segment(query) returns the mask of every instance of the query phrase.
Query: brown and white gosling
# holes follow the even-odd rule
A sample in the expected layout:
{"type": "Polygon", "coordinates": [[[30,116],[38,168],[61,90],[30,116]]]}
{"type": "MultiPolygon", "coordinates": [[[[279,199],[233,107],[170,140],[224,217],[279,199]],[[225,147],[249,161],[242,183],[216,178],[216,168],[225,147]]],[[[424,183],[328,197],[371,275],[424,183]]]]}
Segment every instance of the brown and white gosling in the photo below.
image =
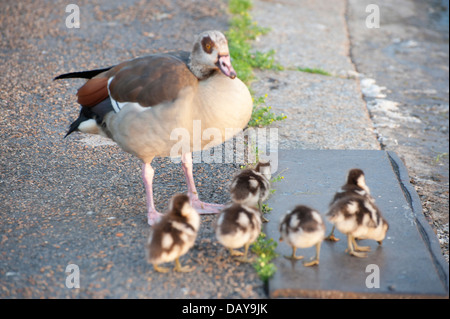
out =
{"type": "Polygon", "coordinates": [[[258,237],[261,231],[261,219],[259,210],[253,207],[233,203],[222,210],[218,218],[216,228],[216,236],[219,242],[225,247],[229,249],[231,256],[240,256],[234,259],[241,262],[248,262],[252,261],[248,257],[248,251],[249,247],[258,237]],[[234,250],[243,247],[244,247],[244,253],[234,250]]]}
{"type": "Polygon", "coordinates": [[[292,247],[292,256],[285,256],[286,258],[291,259],[298,260],[303,258],[303,256],[296,256],[296,252],[297,248],[308,248],[315,245],[316,249],[316,257],[309,262],[305,262],[303,266],[313,266],[319,264],[321,244],[325,235],[325,225],[320,213],[308,206],[300,205],[295,207],[292,211],[288,213],[282,218],[279,226],[280,236],[280,241],[284,241],[292,247]]]}
{"type": "MultiPolygon", "coordinates": [[[[346,183],[341,187],[340,191],[337,191],[329,205],[330,207],[335,203],[341,199],[348,196],[356,195],[360,195],[366,198],[374,203],[374,200],[370,194],[370,188],[366,185],[364,172],[360,169],[351,169],[348,174],[346,183]]],[[[329,235],[325,239],[329,241],[339,241],[339,239],[334,235],[335,227],[334,225],[329,235]]]]}
{"type": "Polygon", "coordinates": [[[231,200],[235,203],[252,207],[258,207],[261,212],[261,216],[262,222],[269,222],[263,215],[262,208],[262,202],[266,200],[270,193],[271,166],[269,161],[263,161],[261,160],[254,169],[247,169],[243,170],[232,179],[230,190],[231,200]]]}
{"type": "Polygon", "coordinates": [[[152,234],[150,235],[147,247],[148,262],[153,264],[155,271],[166,273],[170,270],[159,266],[160,264],[175,261],[174,271],[181,272],[188,272],[193,271],[196,267],[181,266],[179,257],[187,253],[194,244],[200,225],[200,217],[197,211],[191,206],[189,197],[184,194],[178,194],[173,196],[170,203],[169,210],[153,228],[152,234]]]}
{"type": "Polygon", "coordinates": [[[369,189],[365,183],[365,179],[363,171],[358,169],[351,169],[348,175],[348,180],[346,185],[344,185],[342,195],[338,195],[331,205],[327,216],[328,220],[341,232],[347,236],[347,241],[348,247],[346,251],[353,256],[364,258],[370,250],[370,246],[359,246],[355,239],[370,239],[375,240],[381,245],[389,228],[388,222],[383,217],[373,198],[370,194],[369,189]]]}

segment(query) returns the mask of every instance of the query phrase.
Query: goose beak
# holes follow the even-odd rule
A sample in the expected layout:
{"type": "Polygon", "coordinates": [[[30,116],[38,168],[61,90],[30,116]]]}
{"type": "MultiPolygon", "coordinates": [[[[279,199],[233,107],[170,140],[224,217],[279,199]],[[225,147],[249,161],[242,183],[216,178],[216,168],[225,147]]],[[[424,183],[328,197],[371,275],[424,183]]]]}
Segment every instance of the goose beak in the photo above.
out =
{"type": "Polygon", "coordinates": [[[232,79],[236,78],[237,74],[233,67],[231,63],[231,59],[229,55],[219,55],[219,56],[218,60],[216,64],[223,74],[232,79]]]}

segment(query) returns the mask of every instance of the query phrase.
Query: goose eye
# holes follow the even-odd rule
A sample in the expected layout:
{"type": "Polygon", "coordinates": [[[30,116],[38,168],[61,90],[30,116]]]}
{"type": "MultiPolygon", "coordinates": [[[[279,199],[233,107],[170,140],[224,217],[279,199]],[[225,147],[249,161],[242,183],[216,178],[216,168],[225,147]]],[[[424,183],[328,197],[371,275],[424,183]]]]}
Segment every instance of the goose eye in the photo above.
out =
{"type": "Polygon", "coordinates": [[[209,36],[204,38],[203,38],[201,42],[203,49],[206,53],[211,54],[212,52],[213,47],[213,43],[210,37],[209,36]]]}

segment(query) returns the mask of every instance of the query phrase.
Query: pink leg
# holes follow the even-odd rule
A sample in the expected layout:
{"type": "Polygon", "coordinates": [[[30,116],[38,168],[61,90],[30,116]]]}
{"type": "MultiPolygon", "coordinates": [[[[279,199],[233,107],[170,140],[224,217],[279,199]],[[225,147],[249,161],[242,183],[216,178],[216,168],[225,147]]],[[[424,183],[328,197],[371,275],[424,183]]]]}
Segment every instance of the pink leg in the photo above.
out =
{"type": "Polygon", "coordinates": [[[150,163],[144,163],[142,170],[142,176],[146,192],[146,197],[148,216],[148,224],[151,226],[155,224],[159,219],[163,215],[156,211],[154,203],[152,186],[154,175],[154,169],[152,168],[150,163]]]}
{"type": "Polygon", "coordinates": [[[193,172],[192,153],[186,153],[182,155],[182,168],[185,175],[187,185],[188,189],[188,195],[191,200],[191,205],[197,210],[199,214],[216,214],[220,212],[220,210],[224,208],[224,205],[205,203],[200,201],[198,195],[195,185],[193,176],[193,172]]]}

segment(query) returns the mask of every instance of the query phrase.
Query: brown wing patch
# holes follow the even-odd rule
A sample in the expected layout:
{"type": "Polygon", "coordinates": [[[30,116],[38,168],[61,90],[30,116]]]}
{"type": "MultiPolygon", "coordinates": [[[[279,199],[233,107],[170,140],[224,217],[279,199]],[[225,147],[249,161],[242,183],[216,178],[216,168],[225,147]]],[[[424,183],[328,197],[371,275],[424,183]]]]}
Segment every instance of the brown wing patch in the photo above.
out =
{"type": "Polygon", "coordinates": [[[100,77],[98,78],[94,78],[87,81],[78,91],[77,95],[78,99],[78,103],[86,107],[92,107],[98,104],[108,97],[108,93],[107,84],[108,78],[104,77],[100,77]]]}
{"type": "Polygon", "coordinates": [[[198,85],[198,80],[187,67],[186,63],[175,57],[170,55],[161,54],[138,58],[119,65],[106,73],[109,76],[115,75],[109,86],[111,95],[117,102],[136,102],[143,106],[153,106],[164,102],[176,100],[180,91],[185,87],[198,85]]]}
{"type": "Polygon", "coordinates": [[[186,52],[177,52],[173,55],[169,54],[161,54],[138,58],[124,62],[106,71],[87,81],[78,91],[78,103],[87,107],[93,107],[109,97],[109,91],[112,97],[119,102],[136,102],[143,106],[153,106],[164,102],[176,100],[180,91],[185,87],[198,85],[198,80],[187,67],[186,62],[181,58],[177,56],[181,54],[183,58],[186,52]],[[108,93],[108,80],[112,77],[114,77],[110,84],[108,93]]]}

